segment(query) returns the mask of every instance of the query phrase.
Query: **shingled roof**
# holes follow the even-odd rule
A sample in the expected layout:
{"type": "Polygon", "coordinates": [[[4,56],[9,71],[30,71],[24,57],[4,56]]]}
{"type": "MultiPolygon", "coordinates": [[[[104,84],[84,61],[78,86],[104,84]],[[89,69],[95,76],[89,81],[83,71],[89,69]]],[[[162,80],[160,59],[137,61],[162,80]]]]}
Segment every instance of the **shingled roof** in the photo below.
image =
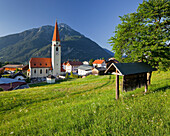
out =
{"type": "Polygon", "coordinates": [[[95,64],[101,64],[105,61],[103,60],[96,60],[92,63],[95,64]]]}
{"type": "Polygon", "coordinates": [[[33,68],[52,68],[51,62],[51,58],[31,58],[30,63],[30,67],[33,68]]]}
{"type": "Polygon", "coordinates": [[[68,61],[67,64],[69,64],[73,66],[76,66],[83,65],[83,63],[79,61],[68,61]]]}
{"type": "Polygon", "coordinates": [[[142,62],[138,62],[134,63],[112,63],[109,67],[105,72],[106,73],[111,67],[115,67],[118,71],[120,75],[127,75],[141,73],[145,73],[153,71],[156,71],[156,69],[151,67],[150,65],[142,62]]]}
{"type": "Polygon", "coordinates": [[[84,65],[80,65],[78,68],[78,69],[85,70],[85,71],[92,70],[93,67],[92,66],[84,65]]]}

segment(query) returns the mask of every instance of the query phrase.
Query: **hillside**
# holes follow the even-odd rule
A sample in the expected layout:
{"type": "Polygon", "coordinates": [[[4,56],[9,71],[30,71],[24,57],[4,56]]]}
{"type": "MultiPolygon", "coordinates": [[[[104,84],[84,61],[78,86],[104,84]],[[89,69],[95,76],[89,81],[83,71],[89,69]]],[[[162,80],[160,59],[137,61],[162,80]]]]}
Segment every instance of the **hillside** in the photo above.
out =
{"type": "MultiPolygon", "coordinates": [[[[47,25],[49,26],[43,26],[39,28],[36,28],[25,31],[21,33],[11,35],[3,37],[0,37],[0,62],[10,61],[21,62],[27,62],[29,61],[31,57],[51,57],[51,42],[54,28],[55,27],[47,25]]],[[[90,60],[91,58],[95,59],[104,57],[106,59],[112,56],[108,53],[106,51],[93,41],[76,31],[72,29],[72,28],[65,24],[61,23],[60,25],[59,23],[59,30],[62,48],[62,61],[66,61],[69,59],[78,59],[82,61],[85,60],[90,60]]]]}
{"type": "Polygon", "coordinates": [[[18,135],[70,135],[168,135],[170,126],[169,125],[170,115],[168,98],[170,98],[170,81],[169,83],[170,72],[163,72],[159,73],[155,72],[152,78],[152,84],[149,88],[149,90],[145,95],[143,92],[144,88],[137,89],[133,91],[125,93],[121,93],[120,100],[116,101],[115,99],[115,76],[92,76],[82,79],[75,79],[70,81],[60,82],[60,84],[46,85],[23,90],[19,90],[8,92],[0,92],[0,135],[11,135],[9,134],[18,135]]]}

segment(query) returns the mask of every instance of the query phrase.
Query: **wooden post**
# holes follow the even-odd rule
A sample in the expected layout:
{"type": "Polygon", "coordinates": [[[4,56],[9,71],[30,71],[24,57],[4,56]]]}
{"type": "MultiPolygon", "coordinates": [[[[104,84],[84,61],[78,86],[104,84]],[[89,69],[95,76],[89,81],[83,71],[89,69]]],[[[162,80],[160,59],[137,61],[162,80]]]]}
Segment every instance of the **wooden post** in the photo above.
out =
{"type": "Polygon", "coordinates": [[[145,94],[148,90],[148,86],[147,77],[147,72],[145,75],[145,94]]]}
{"type": "Polygon", "coordinates": [[[148,86],[149,85],[145,84],[145,94],[148,90],[148,86]]]}
{"type": "Polygon", "coordinates": [[[147,73],[147,75],[148,85],[152,84],[151,83],[151,80],[152,72],[151,72],[147,73]]]}
{"type": "Polygon", "coordinates": [[[123,93],[124,89],[123,91],[124,79],[124,74],[122,77],[122,89],[121,87],[123,93]]]}
{"type": "Polygon", "coordinates": [[[116,98],[118,101],[119,97],[119,75],[117,73],[117,69],[116,72],[116,98]]]}

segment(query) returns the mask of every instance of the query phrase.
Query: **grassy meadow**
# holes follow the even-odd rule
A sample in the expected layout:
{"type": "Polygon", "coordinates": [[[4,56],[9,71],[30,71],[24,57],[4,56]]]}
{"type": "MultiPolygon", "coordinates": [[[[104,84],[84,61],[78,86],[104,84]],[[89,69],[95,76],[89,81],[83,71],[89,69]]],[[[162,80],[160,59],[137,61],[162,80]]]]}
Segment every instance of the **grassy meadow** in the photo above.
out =
{"type": "Polygon", "coordinates": [[[119,100],[115,100],[115,76],[111,75],[103,76],[89,76],[83,79],[74,79],[50,85],[40,84],[32,88],[7,92],[0,92],[0,135],[18,135],[23,136],[42,135],[46,136],[55,135],[71,135],[75,136],[84,135],[131,135],[170,135],[170,88],[169,90],[170,82],[170,72],[154,72],[152,78],[152,83],[149,87],[149,91],[144,94],[144,87],[125,93],[121,92],[119,100]]]}

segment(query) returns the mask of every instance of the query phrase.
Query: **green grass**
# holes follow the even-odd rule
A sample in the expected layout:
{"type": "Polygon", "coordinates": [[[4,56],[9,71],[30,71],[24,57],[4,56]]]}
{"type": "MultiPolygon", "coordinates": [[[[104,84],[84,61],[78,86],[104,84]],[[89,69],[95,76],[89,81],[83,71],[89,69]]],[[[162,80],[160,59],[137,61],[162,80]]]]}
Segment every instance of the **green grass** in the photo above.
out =
{"type": "Polygon", "coordinates": [[[92,76],[82,79],[75,79],[50,85],[43,84],[29,89],[12,91],[10,92],[0,92],[0,135],[49,135],[92,135],[141,135],[170,135],[170,109],[169,111],[170,106],[169,102],[170,94],[169,88],[170,84],[169,82],[170,72],[163,72],[159,73],[155,72],[152,77],[152,82],[148,92],[144,95],[144,88],[140,88],[130,92],[120,94],[120,100],[115,100],[115,76],[92,76]]]}

